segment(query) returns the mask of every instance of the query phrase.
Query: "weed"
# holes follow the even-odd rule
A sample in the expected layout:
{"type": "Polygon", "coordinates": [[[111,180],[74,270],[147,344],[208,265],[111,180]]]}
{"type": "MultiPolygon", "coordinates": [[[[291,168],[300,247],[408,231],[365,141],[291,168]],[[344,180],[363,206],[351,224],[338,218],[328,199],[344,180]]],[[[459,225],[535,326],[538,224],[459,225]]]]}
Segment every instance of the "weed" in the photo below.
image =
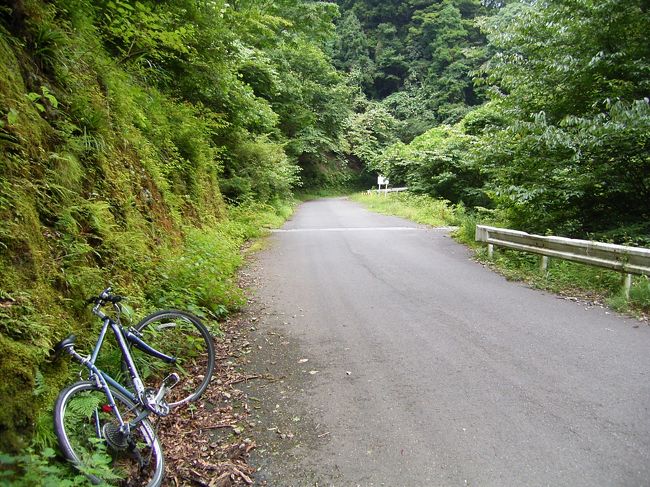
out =
{"type": "Polygon", "coordinates": [[[56,26],[49,22],[38,23],[32,37],[32,43],[31,47],[33,51],[33,55],[42,70],[52,70],[56,65],[59,59],[58,54],[61,48],[66,43],[67,38],[63,32],[56,26]]]}
{"type": "Polygon", "coordinates": [[[38,453],[29,448],[19,455],[12,455],[0,454],[0,486],[29,487],[36,485],[47,487],[62,486],[70,487],[87,485],[88,481],[86,477],[74,472],[68,465],[56,462],[56,455],[53,449],[47,447],[38,453]]]}

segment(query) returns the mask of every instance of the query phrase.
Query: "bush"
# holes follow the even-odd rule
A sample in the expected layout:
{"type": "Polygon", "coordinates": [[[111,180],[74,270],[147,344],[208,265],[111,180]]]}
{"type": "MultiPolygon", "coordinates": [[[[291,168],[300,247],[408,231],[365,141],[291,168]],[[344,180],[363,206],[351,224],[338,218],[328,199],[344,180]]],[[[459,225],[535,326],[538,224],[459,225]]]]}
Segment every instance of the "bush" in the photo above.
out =
{"type": "Polygon", "coordinates": [[[470,156],[470,152],[475,144],[475,137],[463,133],[458,126],[441,126],[432,129],[417,137],[409,144],[398,143],[388,148],[383,155],[380,165],[393,184],[406,183],[412,192],[426,194],[435,198],[442,198],[454,203],[462,202],[469,206],[487,206],[489,201],[483,190],[485,176],[479,166],[475,164],[470,156]]]}

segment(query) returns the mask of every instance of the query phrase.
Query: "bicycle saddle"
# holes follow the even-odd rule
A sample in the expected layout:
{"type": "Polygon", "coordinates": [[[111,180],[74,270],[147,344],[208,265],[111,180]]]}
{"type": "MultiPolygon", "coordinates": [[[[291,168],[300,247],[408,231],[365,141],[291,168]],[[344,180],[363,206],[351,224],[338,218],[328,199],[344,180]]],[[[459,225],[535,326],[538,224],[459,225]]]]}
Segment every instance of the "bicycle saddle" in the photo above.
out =
{"type": "Polygon", "coordinates": [[[73,346],[76,340],[76,337],[73,333],[66,338],[58,343],[54,346],[54,351],[57,356],[64,351],[66,351],[73,346]]]}

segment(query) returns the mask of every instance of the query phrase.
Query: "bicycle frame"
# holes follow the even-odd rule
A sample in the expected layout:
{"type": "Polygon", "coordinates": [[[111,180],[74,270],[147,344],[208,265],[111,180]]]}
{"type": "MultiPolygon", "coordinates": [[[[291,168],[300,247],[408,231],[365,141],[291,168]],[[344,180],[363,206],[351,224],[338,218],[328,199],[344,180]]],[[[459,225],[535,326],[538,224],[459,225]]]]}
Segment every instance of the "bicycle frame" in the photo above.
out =
{"type": "Polygon", "coordinates": [[[103,325],[94,348],[89,358],[84,358],[75,353],[77,360],[90,371],[90,380],[94,379],[104,391],[109,402],[109,406],[119,422],[122,429],[126,425],[128,429],[135,426],[148,416],[153,411],[145,405],[144,397],[145,389],[129,349],[127,341],[132,343],[137,348],[150,355],[170,363],[176,362],[176,358],[167,355],[151,347],[130,330],[125,329],[102,312],[97,304],[92,312],[102,320],[103,325]],[[98,368],[95,364],[101,350],[109,327],[111,328],[118,344],[135,388],[135,394],[131,392],[105,372],[98,368]],[[145,407],[132,422],[125,424],[117,407],[109,386],[115,388],[134,402],[145,407]]]}

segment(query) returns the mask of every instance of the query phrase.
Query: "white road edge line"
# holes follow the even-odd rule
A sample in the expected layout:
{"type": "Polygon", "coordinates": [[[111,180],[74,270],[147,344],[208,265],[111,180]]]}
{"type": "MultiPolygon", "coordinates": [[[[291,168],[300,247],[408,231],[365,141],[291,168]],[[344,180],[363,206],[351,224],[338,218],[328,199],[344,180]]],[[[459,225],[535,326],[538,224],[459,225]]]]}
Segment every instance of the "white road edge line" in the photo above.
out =
{"type": "Polygon", "coordinates": [[[411,231],[434,230],[442,230],[446,231],[454,229],[456,227],[437,227],[433,228],[421,227],[337,227],[331,228],[308,228],[286,229],[272,229],[271,233],[286,233],[309,232],[337,232],[360,231],[411,231]]]}

